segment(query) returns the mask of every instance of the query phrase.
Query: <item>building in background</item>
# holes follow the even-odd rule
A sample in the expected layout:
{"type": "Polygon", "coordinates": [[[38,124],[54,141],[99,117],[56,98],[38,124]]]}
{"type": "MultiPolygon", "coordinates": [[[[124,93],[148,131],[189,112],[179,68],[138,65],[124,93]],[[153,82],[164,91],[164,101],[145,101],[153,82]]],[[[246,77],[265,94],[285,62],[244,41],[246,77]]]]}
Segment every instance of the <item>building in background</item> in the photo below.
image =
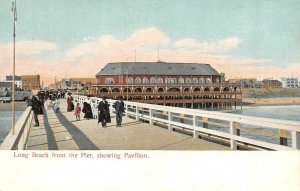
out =
{"type": "MultiPolygon", "coordinates": [[[[15,83],[17,87],[17,88],[22,89],[22,77],[20,76],[15,76],[15,83]]],[[[7,76],[6,77],[6,82],[12,82],[13,80],[13,76],[11,75],[7,76]]]]}
{"type": "Polygon", "coordinates": [[[96,79],[94,78],[66,78],[68,79],[63,79],[52,84],[47,87],[48,90],[79,90],[88,85],[91,85],[96,83],[96,79]]]}
{"type": "Polygon", "coordinates": [[[22,89],[27,90],[40,90],[41,88],[40,79],[40,75],[22,75],[22,89]]]}
{"type": "Polygon", "coordinates": [[[258,87],[261,88],[282,88],[282,83],[280,81],[271,79],[264,79],[264,80],[259,82],[258,87]]]}
{"type": "Polygon", "coordinates": [[[281,78],[282,86],[282,87],[287,88],[295,88],[299,87],[299,85],[298,78],[292,77],[283,77],[281,78]]]}
{"type": "MultiPolygon", "coordinates": [[[[12,82],[0,82],[0,91],[12,91],[12,82]]],[[[15,83],[15,88],[16,90],[17,86],[15,83]]]]}
{"type": "Polygon", "coordinates": [[[229,79],[227,82],[231,84],[240,84],[242,88],[257,88],[258,86],[258,82],[256,78],[243,78],[239,79],[229,79]]]}
{"type": "Polygon", "coordinates": [[[237,102],[241,103],[241,93],[239,84],[235,84],[221,83],[221,76],[210,64],[184,63],[168,63],[159,61],[157,62],[127,62],[109,63],[96,74],[97,84],[89,87],[88,91],[83,93],[101,97],[104,96],[115,99],[119,96],[123,96],[125,100],[129,100],[148,103],[194,108],[221,107],[231,106],[231,104],[236,105],[237,102]]]}

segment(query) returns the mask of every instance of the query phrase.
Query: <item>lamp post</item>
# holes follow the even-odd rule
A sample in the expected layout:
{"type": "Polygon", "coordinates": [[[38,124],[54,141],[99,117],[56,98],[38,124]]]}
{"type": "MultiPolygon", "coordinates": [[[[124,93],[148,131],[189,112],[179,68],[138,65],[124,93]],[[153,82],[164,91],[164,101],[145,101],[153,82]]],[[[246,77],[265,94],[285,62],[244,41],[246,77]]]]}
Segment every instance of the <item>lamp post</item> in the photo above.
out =
{"type": "Polygon", "coordinates": [[[15,30],[16,26],[17,17],[16,0],[14,0],[12,3],[12,8],[11,10],[13,14],[13,73],[12,90],[12,129],[14,135],[15,133],[15,42],[16,34],[15,30]]]}

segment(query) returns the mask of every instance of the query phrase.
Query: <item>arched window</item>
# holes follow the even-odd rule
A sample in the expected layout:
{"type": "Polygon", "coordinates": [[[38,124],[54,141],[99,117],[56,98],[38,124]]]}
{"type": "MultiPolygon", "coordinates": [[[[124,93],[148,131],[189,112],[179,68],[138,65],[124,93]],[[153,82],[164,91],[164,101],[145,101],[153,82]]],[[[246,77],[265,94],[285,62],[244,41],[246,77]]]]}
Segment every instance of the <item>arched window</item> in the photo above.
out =
{"type": "Polygon", "coordinates": [[[177,78],[172,78],[174,79],[174,83],[177,84],[177,78]]]}
{"type": "Polygon", "coordinates": [[[150,79],[150,83],[153,84],[157,83],[156,82],[156,78],[152,77],[150,79]]]}
{"type": "Polygon", "coordinates": [[[165,83],[170,84],[171,82],[171,78],[165,78],[165,83]]]}
{"type": "Polygon", "coordinates": [[[185,81],[186,84],[190,84],[191,83],[191,79],[190,78],[186,78],[185,81]]]}
{"type": "Polygon", "coordinates": [[[157,80],[157,83],[162,84],[163,82],[163,80],[160,76],[157,80]]]}
{"type": "Polygon", "coordinates": [[[135,80],[135,84],[141,84],[141,78],[139,77],[138,76],[135,80]]]}
{"type": "Polygon", "coordinates": [[[205,84],[203,83],[205,82],[203,77],[202,76],[199,80],[200,85],[201,84],[205,84]]]}
{"type": "Polygon", "coordinates": [[[193,78],[192,81],[194,84],[198,83],[198,79],[197,78],[193,78]]]}
{"type": "Polygon", "coordinates": [[[114,83],[114,82],[113,78],[105,78],[105,84],[110,84],[114,83]]]}
{"type": "Polygon", "coordinates": [[[210,78],[206,78],[206,83],[211,83],[211,79],[210,78]]]}
{"type": "Polygon", "coordinates": [[[184,80],[181,76],[178,81],[179,84],[184,84],[184,80]]]}
{"type": "Polygon", "coordinates": [[[143,84],[148,84],[149,83],[149,79],[145,77],[144,79],[143,77],[143,84]]]}
{"type": "Polygon", "coordinates": [[[131,77],[129,77],[127,81],[128,84],[133,84],[133,78],[131,77]]]}

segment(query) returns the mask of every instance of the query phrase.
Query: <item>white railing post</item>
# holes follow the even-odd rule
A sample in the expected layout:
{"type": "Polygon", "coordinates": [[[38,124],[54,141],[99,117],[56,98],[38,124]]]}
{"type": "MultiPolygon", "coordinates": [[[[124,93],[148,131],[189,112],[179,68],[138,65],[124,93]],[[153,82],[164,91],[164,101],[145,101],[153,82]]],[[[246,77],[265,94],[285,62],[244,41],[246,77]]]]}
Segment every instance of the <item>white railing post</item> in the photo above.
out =
{"type": "Polygon", "coordinates": [[[136,121],[139,121],[139,108],[140,107],[136,106],[136,121]]]}
{"type": "Polygon", "coordinates": [[[300,132],[293,131],[291,132],[292,140],[292,148],[297,149],[299,150],[300,148],[300,132]]]}
{"type": "Polygon", "coordinates": [[[194,115],[193,116],[193,129],[194,127],[193,134],[193,138],[198,139],[199,135],[198,130],[197,132],[196,128],[198,125],[198,116],[194,115]]]}
{"type": "Polygon", "coordinates": [[[173,130],[171,123],[173,119],[172,116],[172,112],[170,111],[168,111],[168,130],[171,131],[173,130]]]}
{"type": "Polygon", "coordinates": [[[150,107],[149,109],[149,118],[150,116],[149,123],[151,125],[153,125],[153,111],[150,107]]]}
{"type": "Polygon", "coordinates": [[[126,103],[125,108],[125,116],[128,117],[128,105],[126,103]]]}
{"type": "MultiPolygon", "coordinates": [[[[236,126],[236,123],[232,121],[230,121],[230,135],[237,135],[237,130],[235,124],[236,126]]],[[[235,141],[232,137],[230,140],[230,146],[232,150],[237,150],[237,144],[236,139],[235,141]]]]}

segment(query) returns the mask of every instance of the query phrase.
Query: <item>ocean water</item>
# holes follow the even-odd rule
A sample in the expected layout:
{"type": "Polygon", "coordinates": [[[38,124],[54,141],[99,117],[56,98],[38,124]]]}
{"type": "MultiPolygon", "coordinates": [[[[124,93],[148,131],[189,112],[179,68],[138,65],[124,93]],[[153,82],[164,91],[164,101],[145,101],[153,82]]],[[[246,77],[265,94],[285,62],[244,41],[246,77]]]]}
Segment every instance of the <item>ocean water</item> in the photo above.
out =
{"type": "MultiPolygon", "coordinates": [[[[0,144],[2,143],[5,138],[8,134],[11,128],[12,119],[12,115],[11,111],[0,111],[0,144]]],[[[15,114],[15,121],[16,123],[24,111],[16,111],[15,114]]]]}
{"type": "Polygon", "coordinates": [[[287,120],[300,121],[300,105],[291,105],[287,106],[265,106],[247,107],[243,107],[243,110],[238,110],[231,112],[234,113],[241,114],[243,115],[254,116],[270,118],[281,119],[287,120]]]}
{"type": "MultiPolygon", "coordinates": [[[[297,121],[299,121],[299,125],[300,123],[300,105],[289,105],[287,106],[258,106],[250,107],[252,106],[245,107],[244,106],[242,110],[236,110],[231,113],[234,113],[249,116],[253,116],[269,118],[278,119],[297,121]]],[[[246,137],[254,139],[268,142],[278,144],[280,143],[280,138],[278,137],[267,135],[259,134],[247,131],[245,131],[241,130],[240,135],[246,137]]],[[[251,125],[246,124],[242,124],[241,127],[248,128],[252,130],[263,131],[267,134],[279,134],[279,130],[275,129],[267,128],[251,125]]],[[[287,131],[288,137],[288,145],[291,146],[291,132],[287,131]]]]}

